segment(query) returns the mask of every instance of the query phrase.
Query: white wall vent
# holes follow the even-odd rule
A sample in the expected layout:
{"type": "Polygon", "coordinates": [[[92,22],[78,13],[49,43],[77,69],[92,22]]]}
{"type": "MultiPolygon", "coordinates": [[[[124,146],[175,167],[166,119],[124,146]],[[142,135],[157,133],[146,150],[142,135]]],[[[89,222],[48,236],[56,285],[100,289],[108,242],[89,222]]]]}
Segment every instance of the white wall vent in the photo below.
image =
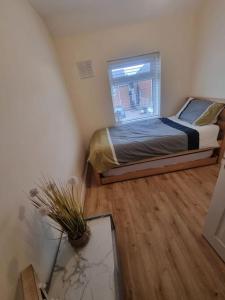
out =
{"type": "Polygon", "coordinates": [[[77,62],[77,66],[79,74],[80,79],[83,79],[90,78],[94,77],[94,73],[93,69],[92,62],[91,60],[87,60],[85,61],[81,61],[77,62]]]}

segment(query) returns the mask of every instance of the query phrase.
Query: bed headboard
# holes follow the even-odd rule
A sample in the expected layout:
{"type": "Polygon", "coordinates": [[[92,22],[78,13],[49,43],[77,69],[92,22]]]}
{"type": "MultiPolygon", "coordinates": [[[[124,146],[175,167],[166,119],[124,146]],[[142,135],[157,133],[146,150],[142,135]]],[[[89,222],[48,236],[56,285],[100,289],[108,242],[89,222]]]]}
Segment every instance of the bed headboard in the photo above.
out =
{"type": "Polygon", "coordinates": [[[218,118],[218,122],[219,121],[225,122],[225,107],[222,112],[220,114],[218,118]]]}
{"type": "Polygon", "coordinates": [[[220,164],[223,158],[224,158],[225,148],[225,107],[222,112],[220,114],[218,118],[218,120],[217,124],[219,125],[220,129],[219,138],[221,141],[220,149],[219,154],[218,161],[220,164]]]}
{"type": "Polygon", "coordinates": [[[219,138],[221,139],[225,139],[225,107],[222,112],[220,114],[218,118],[217,124],[219,125],[220,129],[220,134],[219,138]]]}

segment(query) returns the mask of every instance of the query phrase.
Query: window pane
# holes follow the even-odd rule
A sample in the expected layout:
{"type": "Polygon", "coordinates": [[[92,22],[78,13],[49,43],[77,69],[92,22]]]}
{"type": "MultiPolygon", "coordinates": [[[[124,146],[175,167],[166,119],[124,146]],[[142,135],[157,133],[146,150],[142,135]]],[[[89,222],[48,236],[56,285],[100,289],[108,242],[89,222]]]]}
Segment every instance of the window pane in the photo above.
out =
{"type": "Polygon", "coordinates": [[[111,86],[112,99],[113,103],[115,118],[117,123],[121,123],[143,118],[148,118],[160,115],[159,114],[160,90],[160,58],[159,53],[155,53],[146,56],[127,59],[123,60],[115,61],[109,64],[109,74],[111,86]]]}

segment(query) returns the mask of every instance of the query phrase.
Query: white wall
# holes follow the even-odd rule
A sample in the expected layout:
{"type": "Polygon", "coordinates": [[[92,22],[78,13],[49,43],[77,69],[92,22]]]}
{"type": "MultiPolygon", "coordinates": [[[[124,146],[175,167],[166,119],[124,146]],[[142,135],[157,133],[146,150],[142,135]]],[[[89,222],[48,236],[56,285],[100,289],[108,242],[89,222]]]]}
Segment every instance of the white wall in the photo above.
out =
{"type": "Polygon", "coordinates": [[[56,241],[51,240],[53,234],[46,230],[47,225],[43,224],[40,217],[36,215],[25,194],[43,174],[59,178],[66,179],[72,174],[80,175],[83,165],[83,157],[81,141],[78,128],[57,62],[52,44],[44,25],[40,19],[30,6],[26,0],[1,0],[0,5],[0,299],[8,300],[14,298],[19,271],[32,262],[37,270],[42,280],[46,280],[49,273],[55,251],[56,241]]]}
{"type": "Polygon", "coordinates": [[[193,61],[193,53],[195,38],[196,19],[194,15],[182,15],[159,18],[149,22],[109,29],[90,34],[60,38],[55,38],[56,46],[61,59],[62,65],[69,89],[75,105],[82,128],[83,133],[87,145],[92,133],[97,129],[114,123],[111,98],[107,75],[107,61],[113,59],[138,55],[148,53],[155,50],[161,51],[162,65],[162,115],[170,115],[175,113],[185,97],[189,95],[190,89],[192,72],[191,68],[193,61]],[[93,79],[80,80],[76,68],[76,62],[82,60],[91,59],[93,62],[96,75],[93,79]]]}
{"type": "Polygon", "coordinates": [[[193,94],[203,96],[209,96],[217,98],[225,98],[225,0],[208,0],[201,12],[199,19],[199,27],[197,49],[195,60],[195,67],[193,70],[193,77],[192,88],[193,94]]]}

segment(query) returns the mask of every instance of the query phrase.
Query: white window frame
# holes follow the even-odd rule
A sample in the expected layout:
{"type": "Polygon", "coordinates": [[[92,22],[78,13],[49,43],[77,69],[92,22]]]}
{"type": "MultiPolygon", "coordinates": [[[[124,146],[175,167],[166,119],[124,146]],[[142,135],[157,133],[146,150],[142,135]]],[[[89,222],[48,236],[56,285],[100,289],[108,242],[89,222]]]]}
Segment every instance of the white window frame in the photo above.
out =
{"type": "MultiPolygon", "coordinates": [[[[130,120],[123,121],[123,123],[133,122],[140,119],[153,118],[160,117],[161,113],[161,56],[159,51],[155,51],[148,54],[141,55],[124,58],[113,60],[108,61],[108,74],[109,82],[111,93],[114,117],[115,123],[117,123],[115,113],[114,114],[115,109],[114,104],[112,91],[113,85],[120,84],[128,84],[128,76],[126,77],[124,76],[116,78],[112,78],[112,69],[118,69],[126,67],[129,67],[132,63],[136,65],[147,63],[157,56],[158,62],[155,66],[158,70],[158,77],[156,78],[155,74],[157,74],[157,72],[152,73],[152,77],[151,74],[152,70],[148,73],[130,75],[129,78],[130,81],[147,80],[152,79],[158,79],[159,88],[155,90],[158,93],[156,102],[153,100],[154,104],[153,105],[157,106],[157,112],[153,116],[149,117],[142,117],[130,120]]],[[[153,87],[151,93],[154,94],[153,87]]],[[[152,85],[153,86],[153,82],[152,85]]]]}

